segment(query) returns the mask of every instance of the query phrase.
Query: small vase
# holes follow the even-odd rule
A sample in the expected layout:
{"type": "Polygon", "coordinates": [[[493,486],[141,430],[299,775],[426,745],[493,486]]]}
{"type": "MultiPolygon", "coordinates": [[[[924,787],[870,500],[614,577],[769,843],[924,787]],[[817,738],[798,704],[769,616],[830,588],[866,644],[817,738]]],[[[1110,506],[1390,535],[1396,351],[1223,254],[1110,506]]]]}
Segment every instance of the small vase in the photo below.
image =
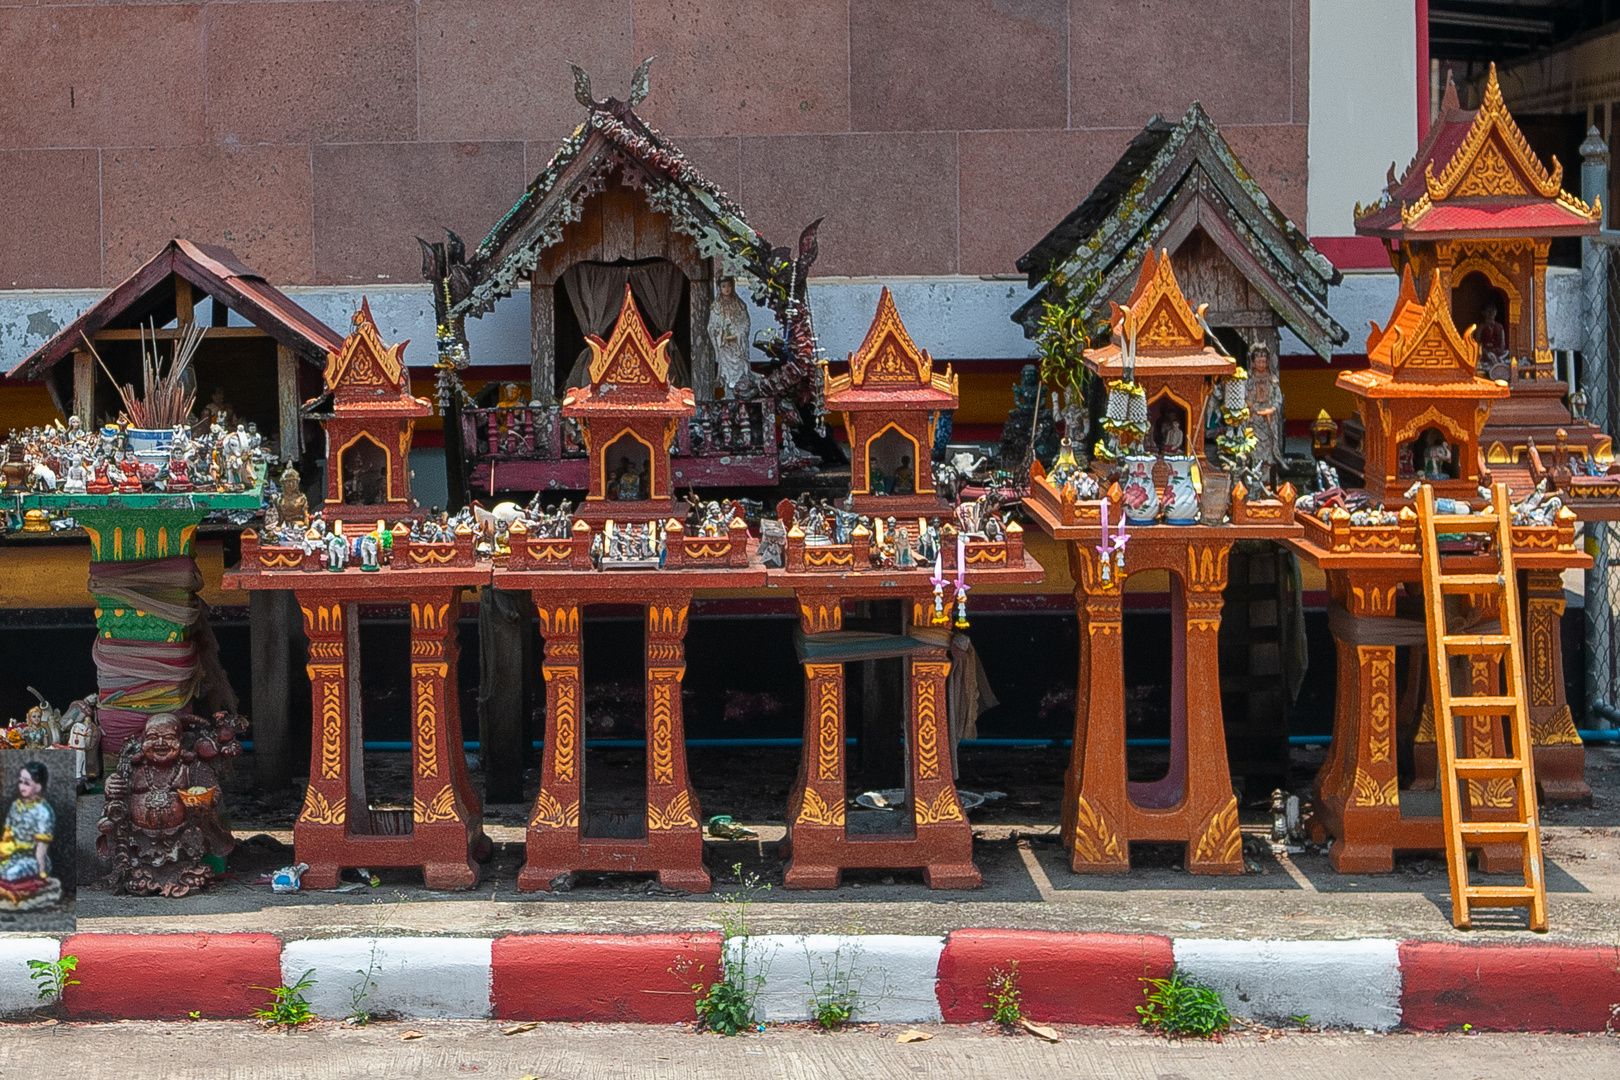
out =
{"type": "Polygon", "coordinates": [[[1125,519],[1132,525],[1151,525],[1156,523],[1160,510],[1160,498],[1154,483],[1153,470],[1157,459],[1150,455],[1130,455],[1125,458],[1124,481],[1122,487],[1125,519]]]}
{"type": "Polygon", "coordinates": [[[1192,476],[1192,469],[1196,459],[1192,456],[1174,455],[1164,459],[1170,470],[1165,493],[1165,517],[1167,525],[1190,526],[1198,524],[1200,504],[1198,491],[1192,476]]]}
{"type": "Polygon", "coordinates": [[[1200,524],[1207,526],[1219,526],[1223,524],[1230,506],[1232,477],[1229,473],[1218,471],[1205,471],[1202,478],[1203,485],[1200,501],[1201,518],[1200,524]]]}

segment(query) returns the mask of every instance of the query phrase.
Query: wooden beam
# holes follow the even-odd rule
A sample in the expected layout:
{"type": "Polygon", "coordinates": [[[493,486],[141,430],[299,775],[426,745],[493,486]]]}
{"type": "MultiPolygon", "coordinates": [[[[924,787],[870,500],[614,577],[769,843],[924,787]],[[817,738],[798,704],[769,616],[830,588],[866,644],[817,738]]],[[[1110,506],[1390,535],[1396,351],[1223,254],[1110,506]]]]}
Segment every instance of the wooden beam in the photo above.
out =
{"type": "Polygon", "coordinates": [[[195,301],[191,282],[177,273],[174,277],[176,317],[177,326],[182,329],[194,322],[195,301]]]}
{"type": "Polygon", "coordinates": [[[554,282],[537,271],[531,279],[531,399],[547,404],[553,403],[555,396],[555,337],[554,282]]]}
{"type": "Polygon", "coordinates": [[[298,368],[298,359],[295,353],[287,347],[277,344],[277,375],[279,431],[279,453],[281,458],[288,461],[298,460],[302,452],[302,429],[299,411],[299,397],[297,384],[298,368]]]}
{"type": "MultiPolygon", "coordinates": [[[[270,336],[264,331],[255,326],[239,327],[209,327],[206,332],[206,339],[235,338],[266,338],[270,336]]],[[[97,341],[139,341],[143,332],[139,327],[132,329],[105,329],[96,332],[92,337],[97,341]]],[[[183,331],[179,328],[161,328],[154,331],[158,340],[171,340],[178,339],[183,331]]],[[[154,330],[144,330],[145,336],[149,339],[153,338],[154,330]]]]}
{"type": "Polygon", "coordinates": [[[95,361],[89,351],[81,349],[73,352],[73,413],[81,418],[87,430],[95,427],[94,407],[95,361]]]}

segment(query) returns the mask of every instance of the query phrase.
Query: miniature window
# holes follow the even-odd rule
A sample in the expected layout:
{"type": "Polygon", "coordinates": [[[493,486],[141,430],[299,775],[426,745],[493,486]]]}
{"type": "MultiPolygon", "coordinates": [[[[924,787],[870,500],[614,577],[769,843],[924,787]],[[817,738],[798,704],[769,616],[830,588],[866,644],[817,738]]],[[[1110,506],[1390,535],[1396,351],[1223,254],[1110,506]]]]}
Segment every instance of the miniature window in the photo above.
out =
{"type": "Polygon", "coordinates": [[[1451,290],[1451,307],[1455,323],[1460,328],[1474,326],[1473,335],[1481,348],[1480,373],[1489,377],[1507,377],[1501,373],[1492,376],[1489,371],[1494,365],[1507,363],[1510,358],[1511,327],[1509,323],[1509,308],[1505,293],[1491,283],[1483,272],[1473,271],[1464,276],[1451,290]]]}
{"type": "Polygon", "coordinates": [[[1149,405],[1149,428],[1152,440],[1151,449],[1170,455],[1185,455],[1188,451],[1188,431],[1186,410],[1178,403],[1167,396],[1161,396],[1149,405]]]}
{"type": "Polygon", "coordinates": [[[916,492],[917,443],[899,429],[892,427],[870,443],[868,465],[870,476],[870,492],[874,495],[910,495],[916,492]]]}
{"type": "Polygon", "coordinates": [[[386,450],[368,435],[362,435],[341,452],[340,471],[343,500],[345,504],[353,506],[382,504],[388,500],[387,483],[388,457],[386,450]]]}
{"type": "Polygon", "coordinates": [[[1421,432],[1417,438],[1401,448],[1399,466],[1403,477],[1416,476],[1431,480],[1460,479],[1460,454],[1457,446],[1447,440],[1443,431],[1437,427],[1430,427],[1421,432]]]}
{"type": "Polygon", "coordinates": [[[649,447],[627,431],[605,448],[603,461],[606,474],[606,492],[608,499],[616,501],[639,501],[648,499],[651,479],[649,447]]]}

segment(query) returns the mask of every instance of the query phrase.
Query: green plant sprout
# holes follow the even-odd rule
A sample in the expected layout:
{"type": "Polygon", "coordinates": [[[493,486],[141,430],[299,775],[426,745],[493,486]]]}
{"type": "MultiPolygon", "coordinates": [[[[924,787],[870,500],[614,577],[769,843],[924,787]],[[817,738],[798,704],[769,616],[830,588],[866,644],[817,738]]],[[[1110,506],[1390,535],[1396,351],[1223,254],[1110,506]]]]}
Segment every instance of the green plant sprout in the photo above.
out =
{"type": "Polygon", "coordinates": [[[305,972],[293,986],[275,988],[256,986],[250,988],[268,991],[273,999],[263,1008],[254,1011],[253,1016],[262,1022],[286,1028],[292,1028],[304,1025],[316,1019],[304,995],[317,982],[312,979],[315,969],[311,968],[305,972]]]}
{"type": "Polygon", "coordinates": [[[1231,1016],[1219,991],[1198,984],[1173,969],[1168,979],[1142,979],[1147,1004],[1136,1007],[1143,1026],[1169,1036],[1188,1035],[1201,1038],[1210,1038],[1230,1028],[1231,1016]]]}
{"type": "Polygon", "coordinates": [[[1014,1027],[1022,1024],[1025,1018],[1022,1010],[1021,999],[1022,995],[1018,985],[1018,961],[1013,960],[1005,967],[996,967],[992,969],[988,980],[989,998],[984,1007],[991,1012],[990,1021],[1004,1027],[1014,1027]]]}
{"type": "MultiPolygon", "coordinates": [[[[768,891],[770,886],[754,874],[744,874],[742,863],[732,865],[741,890],[723,896],[719,918],[723,942],[722,974],[720,979],[705,986],[701,980],[690,984],[696,996],[695,1008],[700,1027],[728,1036],[759,1027],[754,1007],[765,980],[765,971],[756,955],[751,955],[749,924],[750,907],[758,893],[768,891]],[[731,957],[725,956],[725,943],[735,939],[738,943],[731,957]]],[[[673,970],[687,978],[701,972],[703,967],[677,966],[673,970]]]]}
{"type": "Polygon", "coordinates": [[[78,966],[78,958],[72,954],[53,961],[31,960],[27,962],[30,972],[29,978],[36,982],[39,1000],[51,1003],[59,1002],[66,987],[80,984],[79,980],[70,977],[78,966]]]}

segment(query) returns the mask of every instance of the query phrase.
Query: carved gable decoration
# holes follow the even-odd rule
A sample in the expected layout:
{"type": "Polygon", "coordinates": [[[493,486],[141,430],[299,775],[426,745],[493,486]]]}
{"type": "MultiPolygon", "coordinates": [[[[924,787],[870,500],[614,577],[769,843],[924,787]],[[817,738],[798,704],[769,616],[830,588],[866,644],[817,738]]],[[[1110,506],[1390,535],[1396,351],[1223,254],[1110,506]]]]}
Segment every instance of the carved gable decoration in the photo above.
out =
{"type": "Polygon", "coordinates": [[[893,386],[927,387],[931,380],[931,356],[917,348],[901,321],[889,290],[885,287],[882,292],[876,314],[860,347],[851,357],[852,384],[859,387],[882,385],[893,386]]]}
{"type": "Polygon", "coordinates": [[[1138,348],[1184,351],[1203,349],[1205,335],[1173,272],[1167,250],[1156,258],[1151,249],[1146,253],[1137,284],[1125,308],[1112,304],[1112,324],[1116,333],[1122,332],[1128,320],[1135,319],[1138,348]]]}
{"type": "Polygon", "coordinates": [[[404,401],[413,404],[419,400],[409,396],[408,374],[403,355],[408,341],[390,347],[383,342],[369,307],[369,302],[364,299],[352,318],[352,329],[338,350],[328,354],[323,374],[325,388],[333,394],[335,405],[340,408],[347,404],[376,403],[382,400],[404,401]]]}
{"type": "Polygon", "coordinates": [[[668,349],[673,333],[666,332],[654,341],[634,302],[631,287],[626,283],[624,301],[610,338],[606,341],[593,334],[585,339],[592,352],[589,373],[591,385],[599,393],[608,385],[616,393],[642,394],[662,398],[668,393],[668,349]]]}
{"type": "Polygon", "coordinates": [[[1430,160],[1425,169],[1426,190],[1431,201],[1439,202],[1449,197],[1523,195],[1534,192],[1544,198],[1556,198],[1561,194],[1562,164],[1555,158],[1551,173],[1542,165],[1505,106],[1493,64],[1482,103],[1464,140],[1438,178],[1434,174],[1434,163],[1430,160]]]}
{"type": "Polygon", "coordinates": [[[1471,333],[1459,333],[1454,323],[1442,289],[1431,287],[1427,302],[1419,304],[1410,266],[1404,272],[1395,311],[1388,325],[1381,329],[1373,322],[1367,345],[1370,369],[1395,382],[1453,383],[1474,381],[1479,348],[1471,333]]]}

